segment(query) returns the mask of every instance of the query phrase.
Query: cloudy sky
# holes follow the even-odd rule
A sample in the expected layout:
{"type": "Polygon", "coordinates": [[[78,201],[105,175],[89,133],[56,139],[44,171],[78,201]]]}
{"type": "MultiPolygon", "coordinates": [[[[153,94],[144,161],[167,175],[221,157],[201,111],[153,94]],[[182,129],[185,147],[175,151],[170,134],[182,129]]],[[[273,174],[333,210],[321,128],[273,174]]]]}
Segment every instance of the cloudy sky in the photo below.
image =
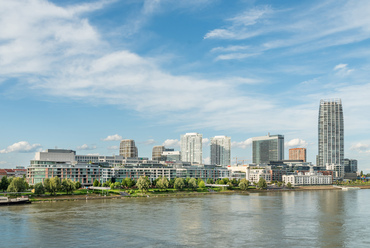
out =
{"type": "Polygon", "coordinates": [[[159,0],[91,1],[1,0],[0,5],[0,107],[1,119],[0,142],[0,168],[11,168],[17,165],[27,166],[36,151],[57,147],[77,150],[77,154],[96,154],[107,155],[118,154],[119,139],[126,138],[135,140],[139,150],[139,156],[150,157],[153,145],[165,145],[177,149],[180,135],[187,132],[201,132],[204,138],[203,155],[205,161],[209,161],[209,139],[216,135],[229,135],[233,141],[232,157],[251,162],[251,137],[273,134],[285,135],[286,159],[290,147],[307,147],[308,160],[314,162],[317,151],[317,120],[320,99],[341,98],[343,103],[345,128],[345,157],[359,160],[359,169],[370,172],[370,82],[370,1],[364,0],[251,1],[245,0],[159,0]]]}

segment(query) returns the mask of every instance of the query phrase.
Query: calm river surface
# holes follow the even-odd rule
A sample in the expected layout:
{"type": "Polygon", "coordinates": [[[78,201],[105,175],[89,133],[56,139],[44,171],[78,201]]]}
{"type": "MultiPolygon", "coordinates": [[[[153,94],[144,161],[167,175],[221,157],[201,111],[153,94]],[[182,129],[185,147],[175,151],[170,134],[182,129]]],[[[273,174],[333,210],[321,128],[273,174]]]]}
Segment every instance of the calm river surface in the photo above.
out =
{"type": "Polygon", "coordinates": [[[370,190],[330,191],[309,191],[251,194],[247,195],[229,195],[215,194],[203,196],[182,198],[146,198],[58,202],[5,207],[0,207],[0,247],[195,247],[370,247],[370,190]]]}

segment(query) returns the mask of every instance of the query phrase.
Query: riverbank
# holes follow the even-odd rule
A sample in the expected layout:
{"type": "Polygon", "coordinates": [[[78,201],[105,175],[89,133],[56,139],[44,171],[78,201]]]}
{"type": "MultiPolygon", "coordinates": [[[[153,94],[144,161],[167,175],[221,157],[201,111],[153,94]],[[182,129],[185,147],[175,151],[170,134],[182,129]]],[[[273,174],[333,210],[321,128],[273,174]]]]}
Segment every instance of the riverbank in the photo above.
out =
{"type": "MultiPolygon", "coordinates": [[[[219,190],[215,191],[211,189],[203,191],[192,191],[188,190],[180,191],[173,190],[159,191],[151,191],[144,193],[136,193],[128,196],[120,195],[118,190],[109,192],[109,195],[102,195],[98,193],[92,193],[69,195],[64,194],[50,195],[44,195],[40,196],[30,195],[30,199],[32,203],[54,202],[61,201],[93,200],[108,199],[122,199],[126,198],[149,197],[155,198],[162,197],[190,197],[206,195],[211,194],[242,194],[246,195],[256,193],[266,193],[296,191],[321,190],[343,190],[339,187],[336,187],[332,185],[321,185],[319,186],[299,186],[292,188],[271,188],[262,190],[253,188],[245,191],[237,189],[231,190],[219,190]]],[[[340,186],[343,187],[355,187],[363,189],[369,189],[370,185],[363,185],[357,186],[340,186]]]]}

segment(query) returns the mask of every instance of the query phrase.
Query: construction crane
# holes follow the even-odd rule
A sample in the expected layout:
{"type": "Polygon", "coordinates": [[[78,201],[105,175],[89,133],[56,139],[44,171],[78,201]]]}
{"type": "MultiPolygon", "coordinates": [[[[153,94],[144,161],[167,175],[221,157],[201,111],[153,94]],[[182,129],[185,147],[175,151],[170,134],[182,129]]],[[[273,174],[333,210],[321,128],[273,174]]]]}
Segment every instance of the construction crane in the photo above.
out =
{"type": "Polygon", "coordinates": [[[243,163],[241,164],[244,165],[244,162],[247,162],[251,160],[247,158],[249,157],[233,157],[233,160],[234,158],[236,162],[234,163],[237,165],[238,165],[238,161],[243,163]]]}

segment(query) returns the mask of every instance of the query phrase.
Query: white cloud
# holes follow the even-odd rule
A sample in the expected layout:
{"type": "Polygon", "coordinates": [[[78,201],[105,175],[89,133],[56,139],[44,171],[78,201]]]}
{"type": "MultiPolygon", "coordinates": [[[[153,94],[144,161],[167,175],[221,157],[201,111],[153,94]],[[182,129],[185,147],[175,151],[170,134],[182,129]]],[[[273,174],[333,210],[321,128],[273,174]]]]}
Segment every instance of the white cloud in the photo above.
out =
{"type": "Polygon", "coordinates": [[[205,157],[207,158],[203,158],[203,164],[210,164],[210,157],[205,157]]]}
{"type": "Polygon", "coordinates": [[[118,151],[119,150],[119,146],[108,146],[107,149],[110,150],[117,150],[118,151]]]}
{"type": "Polygon", "coordinates": [[[251,145],[252,143],[252,138],[249,138],[244,141],[238,142],[235,141],[231,142],[231,147],[234,148],[240,148],[244,149],[251,145]]]}
{"type": "Polygon", "coordinates": [[[203,138],[202,141],[203,146],[204,145],[208,145],[209,141],[210,141],[209,138],[203,138]]]}
{"type": "Polygon", "coordinates": [[[30,153],[38,151],[40,151],[42,147],[40,144],[29,144],[29,142],[25,141],[19,141],[21,142],[14,143],[14,144],[7,147],[6,149],[0,150],[0,153],[10,153],[14,152],[25,153],[30,153]]]}
{"type": "Polygon", "coordinates": [[[93,145],[94,146],[90,146],[86,144],[81,145],[83,146],[79,146],[75,149],[80,150],[93,150],[97,148],[97,146],[93,145]]]}
{"type": "Polygon", "coordinates": [[[348,64],[339,64],[335,66],[333,70],[337,70],[341,69],[346,68],[348,64]]]}
{"type": "Polygon", "coordinates": [[[113,134],[115,135],[110,135],[103,139],[103,141],[118,141],[122,140],[122,136],[121,136],[117,134],[113,134]]]}
{"type": "Polygon", "coordinates": [[[7,164],[7,162],[5,161],[0,161],[0,164],[7,164]]]}
{"type": "Polygon", "coordinates": [[[350,148],[350,150],[352,150],[362,153],[370,153],[370,145],[366,144],[364,144],[360,142],[360,143],[353,144],[350,148]]]}
{"type": "Polygon", "coordinates": [[[164,141],[162,145],[169,148],[176,147],[180,147],[180,141],[176,139],[168,139],[164,141]]]}
{"type": "Polygon", "coordinates": [[[307,147],[308,143],[304,140],[296,138],[294,139],[293,139],[287,142],[285,142],[285,147],[288,148],[303,148],[307,147]]]}

